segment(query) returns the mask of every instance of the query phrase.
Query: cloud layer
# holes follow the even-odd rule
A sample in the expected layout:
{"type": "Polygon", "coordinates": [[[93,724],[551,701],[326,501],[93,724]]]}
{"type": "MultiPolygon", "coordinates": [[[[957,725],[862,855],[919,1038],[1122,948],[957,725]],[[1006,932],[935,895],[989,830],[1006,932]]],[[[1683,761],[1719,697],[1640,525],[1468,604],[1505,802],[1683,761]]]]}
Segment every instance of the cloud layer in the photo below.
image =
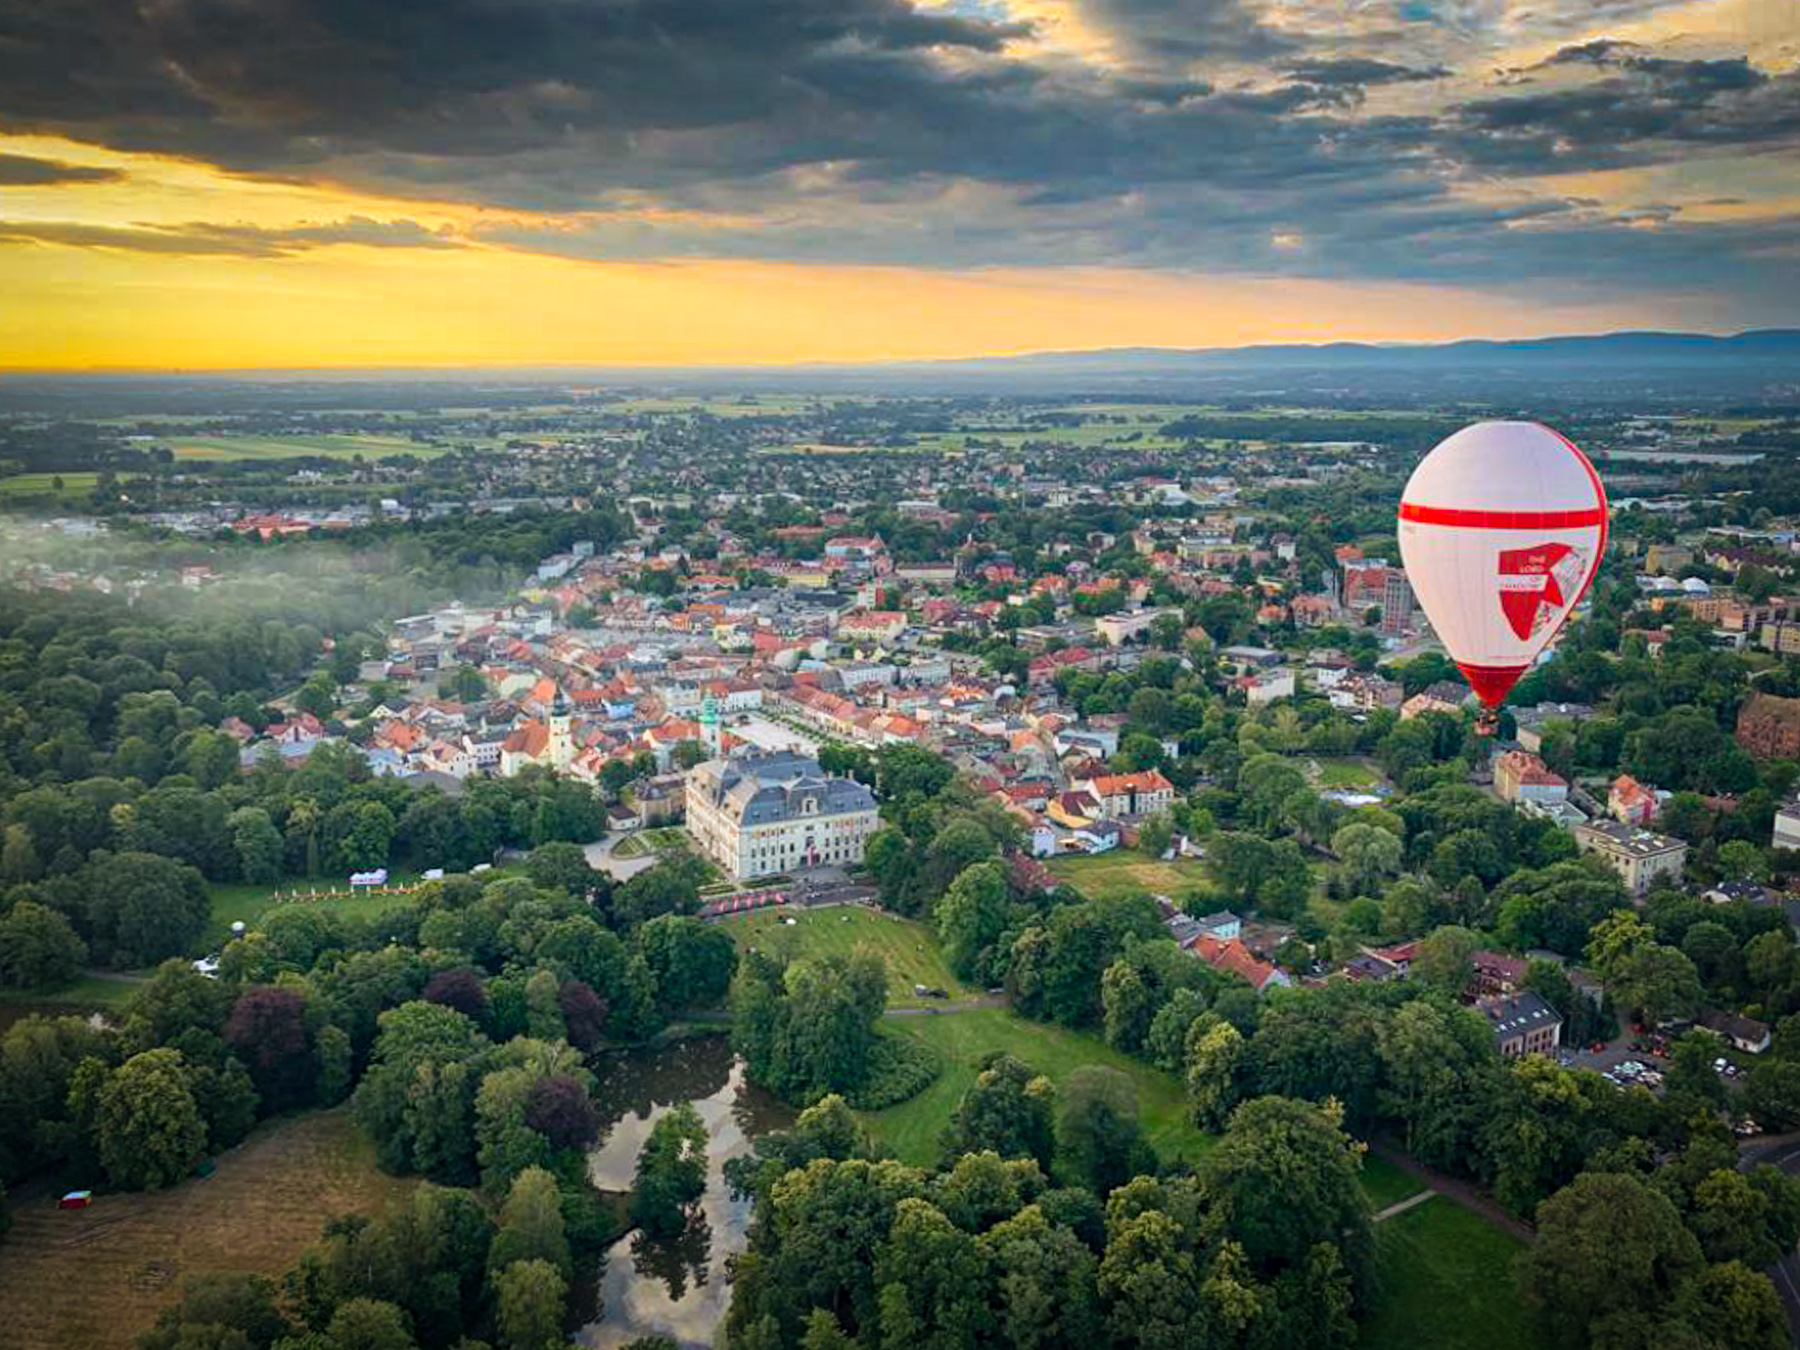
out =
{"type": "MultiPolygon", "coordinates": [[[[1800,74],[1732,52],[1650,47],[1595,32],[1654,16],[1658,0],[1546,0],[1529,8],[1501,0],[1065,0],[1060,6],[922,5],[905,0],[382,0],[0,0],[0,129],[200,160],[242,173],[319,178],[386,195],[488,205],[508,214],[456,241],[408,220],[354,219],[282,230],[215,224],[149,227],[12,221],[0,240],[145,251],[275,256],[334,244],[442,248],[468,242],[583,258],[723,257],[960,267],[1070,263],[1469,284],[1645,286],[1795,293],[1800,225],[1776,200],[1740,219],[1718,216],[1721,198],[1757,203],[1713,180],[1700,200],[1630,200],[1559,187],[1559,179],[1625,170],[1667,173],[1713,158],[1728,187],[1732,162],[1795,158],[1800,144],[1800,74]],[[1096,51],[1079,56],[1057,43],[1057,13],[1095,37],[1096,51]],[[1535,44],[1548,58],[1507,61],[1535,44]]],[[[113,172],[0,156],[0,186],[91,182],[113,172]]]]}

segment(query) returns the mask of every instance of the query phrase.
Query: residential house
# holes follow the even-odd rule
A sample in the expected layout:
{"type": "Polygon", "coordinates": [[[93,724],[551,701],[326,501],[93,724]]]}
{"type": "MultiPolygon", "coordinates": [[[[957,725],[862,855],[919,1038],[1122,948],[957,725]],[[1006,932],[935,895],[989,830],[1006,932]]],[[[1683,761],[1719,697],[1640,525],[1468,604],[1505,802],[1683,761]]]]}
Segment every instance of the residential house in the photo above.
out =
{"type": "Polygon", "coordinates": [[[1497,1049],[1504,1058],[1515,1058],[1532,1054],[1549,1055],[1559,1046],[1562,1019],[1552,1006],[1533,990],[1483,999],[1476,1004],[1476,1009],[1487,1017],[1492,1027],[1497,1049]]]}
{"type": "Polygon", "coordinates": [[[1800,849],[1800,797],[1784,802],[1777,810],[1774,820],[1772,846],[1777,848],[1800,849]]]}
{"type": "Polygon", "coordinates": [[[1503,800],[1516,805],[1554,806],[1567,800],[1569,789],[1568,782],[1552,771],[1535,755],[1519,749],[1499,754],[1494,763],[1494,781],[1496,790],[1503,800]]]}
{"type": "Polygon", "coordinates": [[[1721,1010],[1707,1010],[1698,1019],[1697,1026],[1745,1053],[1759,1054],[1767,1050],[1772,1041],[1770,1025],[1758,1020],[1721,1010]]]}
{"type": "Polygon", "coordinates": [[[1659,812],[1661,803],[1657,791],[1622,773],[1611,783],[1607,805],[1608,813],[1616,820],[1626,825],[1640,828],[1649,824],[1659,812]]]}
{"type": "Polygon", "coordinates": [[[1517,991],[1528,970],[1528,962],[1519,958],[1487,950],[1478,950],[1471,955],[1472,972],[1469,991],[1478,998],[1513,994],[1517,991]]]}
{"type": "Polygon", "coordinates": [[[1173,784],[1155,769],[1136,773],[1119,775],[1104,775],[1088,780],[1085,784],[1086,789],[1098,798],[1105,813],[1112,816],[1128,817],[1149,815],[1168,808],[1173,801],[1174,791],[1173,784]]]}
{"type": "Polygon", "coordinates": [[[1259,996],[1271,988],[1292,986],[1292,979],[1278,967],[1254,956],[1241,941],[1200,936],[1193,939],[1188,949],[1213,969],[1234,974],[1245,980],[1259,996]]]}
{"type": "Polygon", "coordinates": [[[1758,758],[1787,759],[1800,758],[1800,699],[1779,697],[1758,691],[1752,692],[1739,711],[1736,727],[1736,741],[1747,751],[1758,758]]]}
{"type": "Polygon", "coordinates": [[[1627,889],[1634,895],[1643,895],[1658,877],[1669,876],[1680,879],[1688,846],[1684,841],[1609,820],[1599,820],[1575,826],[1572,833],[1579,850],[1600,856],[1619,874],[1627,889]]]}

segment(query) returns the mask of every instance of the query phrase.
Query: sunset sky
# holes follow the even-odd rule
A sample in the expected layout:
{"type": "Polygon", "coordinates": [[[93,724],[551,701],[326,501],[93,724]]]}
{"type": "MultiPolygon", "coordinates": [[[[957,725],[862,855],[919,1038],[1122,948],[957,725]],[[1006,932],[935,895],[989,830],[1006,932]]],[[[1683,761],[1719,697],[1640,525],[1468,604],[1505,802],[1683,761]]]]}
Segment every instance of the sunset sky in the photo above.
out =
{"type": "Polygon", "coordinates": [[[1717,331],[1800,324],[1800,0],[949,0],[0,0],[0,367],[200,368],[518,363],[739,363],[958,355],[1120,345],[1212,346],[1264,341],[1421,340],[1654,327],[1717,331]]]}

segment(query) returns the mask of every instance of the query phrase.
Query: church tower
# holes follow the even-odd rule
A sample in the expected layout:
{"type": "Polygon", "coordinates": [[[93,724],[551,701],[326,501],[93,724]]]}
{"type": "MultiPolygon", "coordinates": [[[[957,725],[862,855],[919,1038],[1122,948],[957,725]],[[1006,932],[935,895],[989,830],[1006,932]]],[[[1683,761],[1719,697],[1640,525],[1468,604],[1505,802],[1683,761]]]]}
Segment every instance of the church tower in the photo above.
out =
{"type": "Polygon", "coordinates": [[[572,736],[572,706],[564,690],[559,686],[548,717],[549,735],[548,751],[550,766],[560,772],[568,768],[574,757],[574,746],[572,736]]]}
{"type": "Polygon", "coordinates": [[[702,738],[709,758],[718,758],[722,756],[719,708],[713,697],[709,693],[703,700],[699,721],[702,731],[702,738]]]}

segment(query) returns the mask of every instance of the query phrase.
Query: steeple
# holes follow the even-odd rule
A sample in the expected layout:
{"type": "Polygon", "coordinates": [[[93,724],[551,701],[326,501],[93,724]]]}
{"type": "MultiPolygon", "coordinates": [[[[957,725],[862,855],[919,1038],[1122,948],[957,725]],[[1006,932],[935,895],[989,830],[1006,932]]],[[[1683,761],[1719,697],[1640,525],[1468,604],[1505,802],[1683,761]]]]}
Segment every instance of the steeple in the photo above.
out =
{"type": "Polygon", "coordinates": [[[699,719],[702,730],[702,739],[710,756],[717,758],[721,753],[720,716],[716,700],[708,693],[703,700],[699,719]]]}

